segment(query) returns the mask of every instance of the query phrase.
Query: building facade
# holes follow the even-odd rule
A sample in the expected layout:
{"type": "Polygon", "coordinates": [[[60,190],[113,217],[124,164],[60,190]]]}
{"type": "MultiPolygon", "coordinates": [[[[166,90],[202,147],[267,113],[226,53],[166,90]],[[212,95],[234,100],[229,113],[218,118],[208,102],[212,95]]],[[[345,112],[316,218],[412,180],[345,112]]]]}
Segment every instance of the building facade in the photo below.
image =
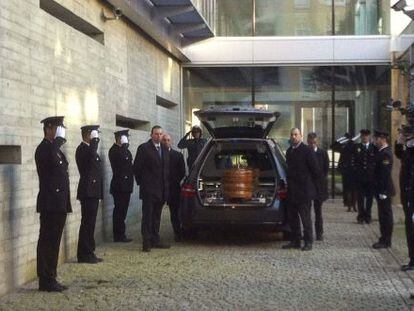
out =
{"type": "MultiPolygon", "coordinates": [[[[112,7],[107,3],[96,0],[81,1],[75,0],[44,1],[34,0],[11,0],[0,2],[0,119],[0,277],[0,296],[36,276],[36,248],[39,226],[39,216],[35,212],[38,183],[34,153],[43,136],[41,120],[47,116],[64,115],[68,141],[62,148],[68,158],[71,187],[71,199],[74,211],[68,218],[62,241],[61,261],[75,256],[81,214],[80,205],[76,198],[76,190],[79,176],[75,161],[75,149],[81,141],[80,126],[87,124],[100,124],[102,133],[99,151],[105,170],[105,196],[100,205],[96,229],[96,240],[112,239],[112,198],[109,194],[109,183],[112,175],[107,154],[113,142],[113,131],[122,128],[131,128],[131,150],[134,155],[139,144],[149,139],[149,128],[160,123],[176,141],[181,133],[181,61],[152,39],[135,25],[126,19],[104,21],[101,14],[112,16],[112,7]]],[[[129,212],[130,229],[138,229],[140,208],[137,189],[135,189],[129,212]]]]}
{"type": "MultiPolygon", "coordinates": [[[[300,126],[305,134],[315,130],[321,137],[322,145],[328,149],[333,140],[346,132],[356,132],[362,128],[391,128],[391,122],[396,122],[386,107],[391,96],[391,84],[397,74],[391,71],[392,51],[408,49],[411,37],[397,42],[390,34],[390,0],[94,0],[9,0],[0,2],[0,203],[0,296],[36,276],[36,251],[39,223],[35,209],[38,184],[33,152],[42,138],[41,119],[51,115],[65,115],[68,142],[62,147],[69,160],[73,213],[68,218],[62,243],[60,262],[75,255],[80,218],[80,204],[74,199],[79,176],[74,159],[75,149],[81,140],[80,126],[87,124],[101,124],[102,138],[99,151],[105,167],[105,197],[101,203],[96,230],[97,240],[111,239],[113,202],[108,190],[111,173],[107,153],[113,142],[113,131],[120,128],[131,128],[131,150],[134,154],[138,145],[148,139],[151,126],[159,123],[177,141],[182,134],[198,121],[192,112],[206,106],[241,105],[280,111],[283,116],[270,135],[286,147],[289,128],[300,126]]],[[[130,228],[138,229],[140,206],[137,186],[131,201],[129,216],[130,228]]],[[[331,152],[332,170],[331,192],[337,189],[334,166],[338,156],[331,152]]]]}

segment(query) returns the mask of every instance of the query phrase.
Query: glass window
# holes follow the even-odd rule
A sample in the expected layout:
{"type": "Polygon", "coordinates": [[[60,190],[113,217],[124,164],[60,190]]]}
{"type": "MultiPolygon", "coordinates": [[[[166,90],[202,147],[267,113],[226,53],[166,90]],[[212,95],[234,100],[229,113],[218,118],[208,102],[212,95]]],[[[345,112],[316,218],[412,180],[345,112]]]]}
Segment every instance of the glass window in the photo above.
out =
{"type": "MultiPolygon", "coordinates": [[[[184,102],[187,112],[186,117],[188,125],[193,121],[192,110],[213,105],[237,105],[246,106],[254,103],[255,107],[280,112],[281,116],[274,126],[269,136],[275,139],[285,151],[289,145],[290,128],[295,127],[301,127],[304,137],[310,132],[316,132],[319,137],[320,146],[328,151],[335,168],[340,155],[333,152],[330,147],[335,140],[346,132],[357,134],[360,129],[365,128],[372,130],[378,128],[390,131],[390,113],[386,108],[390,95],[390,70],[388,66],[365,66],[311,66],[235,68],[187,68],[184,72],[184,102]]],[[[330,176],[331,180],[335,181],[334,187],[336,192],[341,191],[339,175],[335,172],[335,176],[330,176]]]]}
{"type": "Polygon", "coordinates": [[[331,28],[331,21],[332,17],[331,4],[327,4],[323,1],[317,0],[297,0],[293,1],[279,0],[255,0],[255,36],[294,36],[329,35],[332,33],[331,28]]]}
{"type": "Polygon", "coordinates": [[[253,36],[253,0],[216,0],[217,15],[216,26],[216,36],[253,36]]]}
{"type": "Polygon", "coordinates": [[[384,35],[390,33],[390,25],[389,21],[390,17],[390,0],[348,0],[346,1],[335,1],[335,35],[384,35]]]}

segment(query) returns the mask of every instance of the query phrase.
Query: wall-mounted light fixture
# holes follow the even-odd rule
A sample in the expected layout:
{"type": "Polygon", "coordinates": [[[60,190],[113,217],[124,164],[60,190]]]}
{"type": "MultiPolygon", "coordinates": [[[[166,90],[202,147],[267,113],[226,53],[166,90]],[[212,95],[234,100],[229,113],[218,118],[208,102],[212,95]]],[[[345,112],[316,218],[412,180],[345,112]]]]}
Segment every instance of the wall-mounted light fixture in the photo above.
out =
{"type": "Polygon", "coordinates": [[[109,20],[117,20],[121,17],[123,16],[122,10],[118,8],[114,8],[112,11],[113,16],[107,16],[102,8],[101,17],[105,22],[109,20]]]}

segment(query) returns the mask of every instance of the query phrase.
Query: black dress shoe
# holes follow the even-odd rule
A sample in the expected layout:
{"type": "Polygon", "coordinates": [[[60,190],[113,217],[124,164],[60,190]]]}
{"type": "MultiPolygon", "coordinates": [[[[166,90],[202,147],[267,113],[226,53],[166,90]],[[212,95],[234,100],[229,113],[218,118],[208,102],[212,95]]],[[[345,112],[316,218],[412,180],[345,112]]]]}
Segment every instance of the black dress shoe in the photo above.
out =
{"type": "Polygon", "coordinates": [[[367,219],[364,221],[368,224],[370,224],[372,222],[371,219],[367,219]]]}
{"type": "MultiPolygon", "coordinates": [[[[96,264],[100,262],[98,258],[93,258],[94,257],[90,258],[81,258],[79,259],[78,257],[78,263],[79,263],[96,264]]],[[[101,260],[102,262],[102,259],[101,260]]]]}
{"type": "Polygon", "coordinates": [[[175,242],[181,242],[182,240],[182,235],[180,234],[175,234],[174,238],[175,242]]]}
{"type": "Polygon", "coordinates": [[[94,258],[99,264],[99,262],[103,262],[104,260],[101,258],[95,256],[94,258]]]}
{"type": "Polygon", "coordinates": [[[153,245],[152,244],[152,248],[161,249],[169,249],[170,247],[170,245],[161,243],[159,243],[161,242],[157,243],[153,245]]]}
{"type": "Polygon", "coordinates": [[[323,235],[317,235],[316,238],[317,241],[323,241],[324,240],[323,235]]]}
{"type": "Polygon", "coordinates": [[[414,263],[412,264],[410,263],[406,265],[402,265],[401,267],[401,271],[410,271],[414,270],[414,263]]]}
{"type": "Polygon", "coordinates": [[[307,245],[306,243],[302,249],[302,251],[308,251],[312,250],[312,244],[311,243],[307,243],[307,245]]]}
{"type": "Polygon", "coordinates": [[[291,242],[282,246],[282,249],[300,249],[301,247],[301,246],[300,242],[291,242]]]}
{"type": "Polygon", "coordinates": [[[148,252],[146,253],[151,252],[151,248],[150,245],[144,244],[142,248],[143,253],[144,252],[148,252]]]}
{"type": "Polygon", "coordinates": [[[68,288],[68,287],[64,285],[57,282],[57,284],[62,290],[63,291],[67,290],[68,288]]]}
{"type": "Polygon", "coordinates": [[[356,221],[359,223],[357,224],[364,224],[364,222],[365,221],[361,220],[356,221]]]}
{"type": "Polygon", "coordinates": [[[43,284],[39,285],[39,291],[50,292],[62,292],[64,290],[62,286],[61,286],[56,282],[57,283],[47,284],[43,284]]]}
{"type": "Polygon", "coordinates": [[[378,243],[375,243],[371,246],[375,249],[385,249],[390,247],[392,245],[387,245],[387,244],[380,242],[376,242],[378,243]]]}
{"type": "Polygon", "coordinates": [[[128,243],[134,240],[131,239],[126,237],[118,239],[114,239],[114,242],[117,243],[128,243]]]}

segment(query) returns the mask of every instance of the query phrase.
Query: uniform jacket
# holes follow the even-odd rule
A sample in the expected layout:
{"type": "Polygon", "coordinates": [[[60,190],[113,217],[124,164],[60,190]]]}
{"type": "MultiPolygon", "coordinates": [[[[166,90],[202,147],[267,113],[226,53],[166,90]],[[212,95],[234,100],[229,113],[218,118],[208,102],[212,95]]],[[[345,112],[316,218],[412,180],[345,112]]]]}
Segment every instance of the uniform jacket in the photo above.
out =
{"type": "Polygon", "coordinates": [[[369,143],[368,150],[365,145],[361,143],[355,145],[354,155],[355,159],[355,172],[358,177],[358,181],[365,182],[369,182],[373,183],[374,181],[375,157],[378,150],[372,143],[369,143]]]}
{"type": "Polygon", "coordinates": [[[301,204],[308,204],[311,200],[319,198],[320,194],[320,184],[321,172],[317,161],[315,152],[302,142],[297,148],[289,147],[286,153],[287,170],[288,200],[290,203],[301,204]]]}
{"type": "Polygon", "coordinates": [[[187,149],[188,152],[187,165],[190,170],[191,168],[199,154],[200,154],[203,148],[207,141],[205,138],[195,139],[187,139],[187,135],[186,134],[179,142],[177,146],[181,149],[187,149]]]}
{"type": "Polygon", "coordinates": [[[327,181],[329,170],[329,157],[327,151],[323,149],[319,148],[317,148],[316,153],[316,157],[319,167],[321,175],[320,180],[319,195],[318,199],[322,201],[325,201],[328,197],[328,179],[327,181]]]}
{"type": "Polygon", "coordinates": [[[68,213],[72,212],[70,197],[70,193],[68,169],[68,162],[65,156],[55,142],[51,142],[44,138],[37,148],[35,154],[35,159],[39,181],[39,191],[37,199],[37,212],[44,213],[68,213]]]}
{"type": "Polygon", "coordinates": [[[407,148],[402,152],[404,152],[403,159],[405,163],[401,163],[401,171],[404,170],[404,172],[400,172],[400,179],[402,174],[404,179],[402,185],[400,182],[402,200],[409,200],[412,207],[414,196],[414,148],[407,148]]]}
{"type": "Polygon", "coordinates": [[[407,152],[407,148],[405,145],[401,144],[395,143],[395,149],[394,147],[396,157],[401,160],[400,161],[401,165],[399,175],[399,179],[401,195],[403,197],[402,200],[404,200],[405,196],[405,192],[404,190],[409,182],[410,174],[409,175],[411,164],[410,154],[411,153],[407,152]]]}
{"type": "Polygon", "coordinates": [[[147,142],[142,144],[138,147],[134,163],[134,173],[137,184],[140,186],[140,199],[148,199],[160,201],[167,201],[169,194],[169,150],[161,143],[162,153],[162,157],[161,159],[156,148],[151,139],[147,142]]]}
{"type": "Polygon", "coordinates": [[[131,193],[133,190],[133,186],[134,178],[133,174],[132,155],[126,145],[120,146],[116,144],[113,144],[109,151],[108,155],[110,162],[113,174],[111,181],[110,188],[110,193],[124,192],[131,193]]]}
{"type": "Polygon", "coordinates": [[[376,153],[375,162],[375,168],[374,172],[375,182],[375,192],[378,196],[380,194],[384,194],[389,197],[395,195],[395,189],[392,180],[391,171],[392,173],[393,157],[391,147],[387,147],[381,150],[376,153]]]}
{"type": "Polygon", "coordinates": [[[354,176],[355,174],[355,145],[354,143],[350,141],[343,145],[343,146],[340,152],[340,158],[338,164],[338,168],[341,173],[342,174],[346,174],[354,176]]]}
{"type": "Polygon", "coordinates": [[[185,175],[185,164],[183,154],[173,149],[170,149],[170,182],[169,180],[170,185],[169,198],[168,203],[174,202],[178,202],[180,198],[181,182],[185,175]]]}
{"type": "Polygon", "coordinates": [[[77,199],[82,200],[88,198],[103,199],[103,178],[102,173],[101,160],[97,152],[99,140],[93,138],[89,146],[83,142],[77,147],[75,158],[80,175],[77,194],[77,199]]]}

